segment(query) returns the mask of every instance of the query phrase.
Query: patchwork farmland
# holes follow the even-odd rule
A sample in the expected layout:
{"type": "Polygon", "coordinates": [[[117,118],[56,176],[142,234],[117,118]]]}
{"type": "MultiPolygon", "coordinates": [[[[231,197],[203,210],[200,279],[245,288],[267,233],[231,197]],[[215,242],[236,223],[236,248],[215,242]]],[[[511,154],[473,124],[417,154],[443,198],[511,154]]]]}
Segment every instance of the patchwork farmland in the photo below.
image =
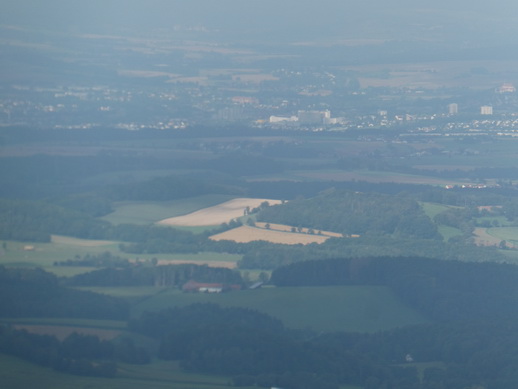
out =
{"type": "Polygon", "coordinates": [[[267,202],[271,205],[280,204],[281,200],[243,198],[237,198],[218,205],[202,209],[186,215],[165,219],[158,222],[159,225],[176,226],[204,226],[217,225],[229,222],[234,219],[244,216],[246,207],[251,209],[259,207],[262,203],[267,202]]]}

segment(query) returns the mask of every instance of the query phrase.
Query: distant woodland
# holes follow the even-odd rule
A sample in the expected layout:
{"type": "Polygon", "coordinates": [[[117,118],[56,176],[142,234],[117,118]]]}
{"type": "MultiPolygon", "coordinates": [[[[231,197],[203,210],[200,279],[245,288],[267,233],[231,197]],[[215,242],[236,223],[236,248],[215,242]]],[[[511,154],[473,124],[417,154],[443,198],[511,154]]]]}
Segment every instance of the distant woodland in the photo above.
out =
{"type": "MultiPolygon", "coordinates": [[[[52,235],[112,241],[118,252],[70,254],[66,259],[55,259],[52,270],[60,277],[28,263],[6,263],[0,270],[0,351],[67,374],[117,378],[121,364],[147,364],[157,360],[176,361],[185,372],[226,376],[230,386],[296,389],[307,388],[336,389],[349,385],[364,389],[513,389],[517,388],[518,312],[518,269],[513,262],[515,247],[504,239],[484,246],[474,244],[475,229],[505,226],[511,230],[518,226],[518,192],[512,182],[516,170],[478,167],[468,170],[420,171],[421,177],[488,180],[496,184],[483,189],[352,180],[310,179],[321,170],[343,173],[363,169],[378,174],[417,174],[419,169],[410,162],[412,145],[368,140],[363,151],[349,157],[350,146],[334,151],[335,138],[311,134],[286,144],[285,134],[258,135],[252,128],[243,136],[236,128],[215,135],[207,129],[182,135],[105,132],[94,134],[52,133],[53,142],[74,147],[94,147],[95,153],[84,155],[38,153],[0,157],[0,238],[4,255],[16,241],[28,246],[52,242],[52,235]],[[423,317],[423,323],[374,333],[327,333],[308,328],[296,330],[285,326],[278,318],[250,309],[212,304],[186,304],[173,308],[137,311],[135,306],[162,292],[182,297],[182,286],[191,281],[248,287],[260,279],[272,290],[337,286],[384,287],[407,309],[423,317]],[[158,204],[212,195],[279,199],[282,203],[245,211],[240,219],[198,230],[148,224],[115,223],[106,218],[123,202],[158,204]],[[295,245],[254,242],[212,241],[210,235],[254,222],[285,224],[297,232],[304,228],[316,235],[322,229],[344,235],[319,244],[295,245]],[[75,333],[62,340],[17,329],[13,322],[51,318],[69,320],[119,321],[122,335],[110,341],[75,333]],[[189,263],[170,265],[160,264],[155,255],[233,254],[238,267],[232,269],[189,263]]],[[[0,132],[2,144],[15,148],[27,141],[20,133],[0,132]]],[[[28,131],[36,141],[46,138],[40,133],[28,131]]],[[[442,155],[433,151],[431,159],[442,155]]]]}
{"type": "MultiPolygon", "coordinates": [[[[281,288],[329,285],[387,285],[406,303],[430,319],[428,324],[371,334],[357,334],[349,333],[317,334],[310,331],[296,331],[285,328],[279,320],[249,309],[237,308],[223,308],[213,304],[200,304],[149,313],[129,320],[129,330],[155,339],[159,348],[139,348],[129,340],[110,342],[101,341],[95,337],[74,335],[60,342],[50,337],[2,327],[0,334],[0,350],[61,371],[82,375],[115,376],[117,362],[147,363],[150,357],[179,361],[186,371],[230,375],[235,386],[268,386],[337,388],[343,384],[355,384],[366,388],[391,387],[397,388],[468,387],[484,381],[491,388],[510,388],[518,382],[513,369],[517,339],[515,286],[518,279],[518,272],[513,265],[490,263],[471,263],[424,258],[396,257],[373,257],[369,258],[348,258],[301,262],[278,268],[272,275],[272,283],[281,288]],[[429,364],[421,376],[413,362],[429,364]]],[[[122,300],[81,292],[74,294],[49,274],[37,270],[15,271],[2,268],[2,296],[11,296],[11,306],[4,305],[0,311],[3,317],[53,315],[127,319],[122,300]],[[75,302],[79,302],[83,308],[78,311],[75,302]],[[23,307],[23,311],[13,311],[14,307],[23,307]],[[41,294],[43,284],[47,293],[41,294]],[[67,299],[61,297],[66,291],[67,299]]],[[[107,276],[102,273],[91,273],[92,285],[97,274],[101,281],[107,276]]],[[[223,280],[216,269],[210,280],[223,280]]],[[[176,274],[184,274],[187,268],[179,266],[176,274]]],[[[81,283],[88,284],[88,279],[78,278],[81,283]]]]}

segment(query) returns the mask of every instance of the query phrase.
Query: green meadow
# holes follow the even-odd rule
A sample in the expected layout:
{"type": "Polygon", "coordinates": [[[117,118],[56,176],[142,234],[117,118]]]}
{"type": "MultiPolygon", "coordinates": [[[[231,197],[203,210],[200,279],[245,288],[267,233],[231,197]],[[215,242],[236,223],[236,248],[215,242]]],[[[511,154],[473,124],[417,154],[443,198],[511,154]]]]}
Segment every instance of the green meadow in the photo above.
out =
{"type": "Polygon", "coordinates": [[[515,243],[518,243],[518,227],[496,227],[494,228],[489,228],[486,230],[488,234],[498,239],[504,240],[515,243]]]}
{"type": "Polygon", "coordinates": [[[440,204],[425,202],[420,202],[421,207],[422,206],[423,210],[428,217],[433,220],[437,214],[441,213],[453,207],[441,204],[440,204]]]}
{"type": "Polygon", "coordinates": [[[136,304],[133,308],[132,315],[137,316],[147,311],[155,311],[172,307],[189,305],[195,303],[215,303],[223,306],[244,307],[252,309],[268,314],[281,320],[286,327],[297,329],[310,329],[318,331],[338,331],[371,332],[426,322],[423,317],[400,302],[388,288],[379,286],[332,286],[328,287],[291,287],[279,288],[267,287],[256,290],[249,290],[219,294],[199,294],[183,293],[177,290],[169,290],[158,293],[136,304]]]}
{"type": "Polygon", "coordinates": [[[230,200],[236,196],[215,194],[163,202],[122,202],[115,204],[115,208],[113,212],[101,218],[113,224],[122,224],[126,223],[135,224],[151,224],[164,219],[188,214],[204,208],[216,205],[230,200]]]}
{"type": "MultiPolygon", "coordinates": [[[[421,207],[427,216],[433,221],[434,221],[435,216],[454,207],[440,204],[425,202],[420,202],[421,207]]],[[[444,241],[448,241],[451,238],[462,235],[462,231],[459,229],[454,227],[443,225],[437,225],[438,231],[442,236],[444,241]]]]}
{"type": "Polygon", "coordinates": [[[98,254],[109,251],[115,254],[119,252],[118,242],[100,241],[92,241],[81,239],[58,237],[53,236],[52,242],[47,243],[35,242],[26,242],[4,241],[5,247],[0,256],[0,265],[14,265],[19,266],[23,264],[27,266],[44,268],[47,270],[52,267],[55,261],[62,261],[73,258],[77,255],[82,256],[88,254],[98,254]]]}
{"type": "Polygon", "coordinates": [[[40,267],[59,276],[68,277],[94,270],[94,268],[86,267],[54,266],[54,262],[65,261],[77,256],[94,255],[109,252],[114,255],[133,260],[147,261],[155,258],[161,261],[176,261],[200,263],[220,263],[236,264],[243,256],[236,254],[204,252],[199,253],[171,254],[130,254],[120,251],[119,242],[101,241],[93,241],[82,239],[54,236],[51,243],[4,241],[5,248],[0,249],[0,265],[13,266],[40,267]]]}
{"type": "Polygon", "coordinates": [[[451,238],[458,236],[460,236],[463,234],[461,230],[457,228],[449,226],[442,225],[438,225],[438,231],[443,237],[443,241],[447,241],[451,238]]]}

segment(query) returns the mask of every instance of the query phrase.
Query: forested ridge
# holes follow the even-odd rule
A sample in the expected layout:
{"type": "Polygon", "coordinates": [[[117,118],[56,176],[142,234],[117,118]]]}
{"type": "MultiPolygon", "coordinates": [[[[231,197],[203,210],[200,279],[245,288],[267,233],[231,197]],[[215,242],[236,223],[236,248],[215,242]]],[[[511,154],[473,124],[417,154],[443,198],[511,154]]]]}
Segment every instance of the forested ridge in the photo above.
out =
{"type": "Polygon", "coordinates": [[[258,220],[295,226],[310,226],[315,229],[333,231],[348,235],[357,234],[383,234],[408,236],[419,238],[438,239],[439,235],[436,227],[423,211],[415,200],[404,196],[392,196],[380,194],[356,192],[340,190],[328,190],[310,199],[294,200],[284,204],[272,206],[262,210],[258,216],[258,220]]]}
{"type": "Polygon", "coordinates": [[[183,367],[188,370],[233,376],[234,386],[258,386],[263,387],[280,386],[288,388],[313,388],[336,389],[343,383],[364,385],[371,376],[379,377],[380,381],[395,388],[410,388],[418,382],[415,370],[407,370],[380,364],[372,359],[346,348],[341,349],[331,348],[309,339],[302,334],[285,329],[279,321],[266,315],[254,311],[241,308],[222,308],[212,304],[195,304],[190,306],[153,313],[149,313],[141,318],[130,322],[130,329],[156,338],[160,343],[159,358],[179,360],[183,367]]]}
{"type": "MultiPolygon", "coordinates": [[[[245,255],[239,265],[244,268],[272,269],[298,260],[336,257],[342,255],[352,256],[373,255],[415,255],[474,261],[486,260],[502,261],[504,256],[492,247],[474,247],[469,241],[474,225],[472,218],[481,214],[476,208],[452,208],[437,215],[433,220],[426,216],[418,202],[410,197],[332,190],[310,199],[294,200],[279,206],[264,207],[257,216],[259,220],[307,226],[315,230],[320,227],[358,236],[353,239],[330,239],[323,244],[301,247],[263,242],[237,243],[230,241],[213,241],[207,238],[212,234],[239,226],[240,222],[231,222],[211,231],[199,234],[165,226],[121,224],[114,225],[93,216],[98,210],[107,208],[110,204],[92,195],[66,197],[66,201],[0,199],[0,238],[24,241],[49,242],[52,234],[73,236],[80,238],[113,240],[122,242],[120,248],[127,253],[195,253],[203,251],[238,253],[245,255]],[[437,223],[458,228],[462,235],[447,242],[438,239],[437,223]],[[325,209],[331,209],[336,208],[334,213],[325,209]]],[[[514,220],[518,207],[509,199],[498,209],[501,214],[510,220],[514,220]]],[[[417,197],[445,196],[444,200],[453,203],[468,200],[443,190],[435,191],[417,197]]],[[[490,204],[503,200],[498,197],[476,200],[481,203],[492,200],[490,204]]]]}
{"type": "Polygon", "coordinates": [[[7,268],[0,266],[0,313],[0,317],[53,317],[113,319],[125,320],[129,314],[129,306],[125,301],[112,297],[91,292],[76,290],[64,287],[60,284],[57,277],[40,269],[20,268],[7,268]]]}
{"type": "Polygon", "coordinates": [[[82,335],[75,332],[66,337],[62,342],[53,336],[33,334],[25,330],[17,330],[8,326],[0,325],[0,352],[12,355],[29,361],[33,363],[65,373],[84,376],[97,376],[109,378],[115,377],[117,373],[117,361],[132,364],[145,364],[150,362],[149,354],[144,348],[136,346],[130,337],[123,337],[115,341],[102,340],[92,335],[82,335]]]}

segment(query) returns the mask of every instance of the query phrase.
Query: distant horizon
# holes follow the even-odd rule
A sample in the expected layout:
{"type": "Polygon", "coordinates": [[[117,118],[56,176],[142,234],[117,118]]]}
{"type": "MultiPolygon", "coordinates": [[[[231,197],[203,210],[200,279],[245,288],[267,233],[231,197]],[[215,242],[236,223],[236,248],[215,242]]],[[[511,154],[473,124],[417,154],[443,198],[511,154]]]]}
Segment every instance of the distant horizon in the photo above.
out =
{"type": "Polygon", "coordinates": [[[311,0],[275,2],[271,0],[168,0],[137,0],[77,1],[51,0],[44,2],[33,0],[6,0],[0,6],[0,26],[14,25],[61,32],[84,33],[106,33],[124,31],[136,34],[149,33],[157,29],[171,29],[175,26],[205,27],[213,32],[234,35],[235,40],[271,41],[272,37],[277,40],[304,41],[312,38],[337,40],[356,38],[454,41],[463,42],[494,39],[513,42],[517,24],[518,4],[500,0],[490,4],[480,1],[437,1],[431,4],[423,1],[400,0],[389,3],[378,0],[364,1],[311,0]]]}

